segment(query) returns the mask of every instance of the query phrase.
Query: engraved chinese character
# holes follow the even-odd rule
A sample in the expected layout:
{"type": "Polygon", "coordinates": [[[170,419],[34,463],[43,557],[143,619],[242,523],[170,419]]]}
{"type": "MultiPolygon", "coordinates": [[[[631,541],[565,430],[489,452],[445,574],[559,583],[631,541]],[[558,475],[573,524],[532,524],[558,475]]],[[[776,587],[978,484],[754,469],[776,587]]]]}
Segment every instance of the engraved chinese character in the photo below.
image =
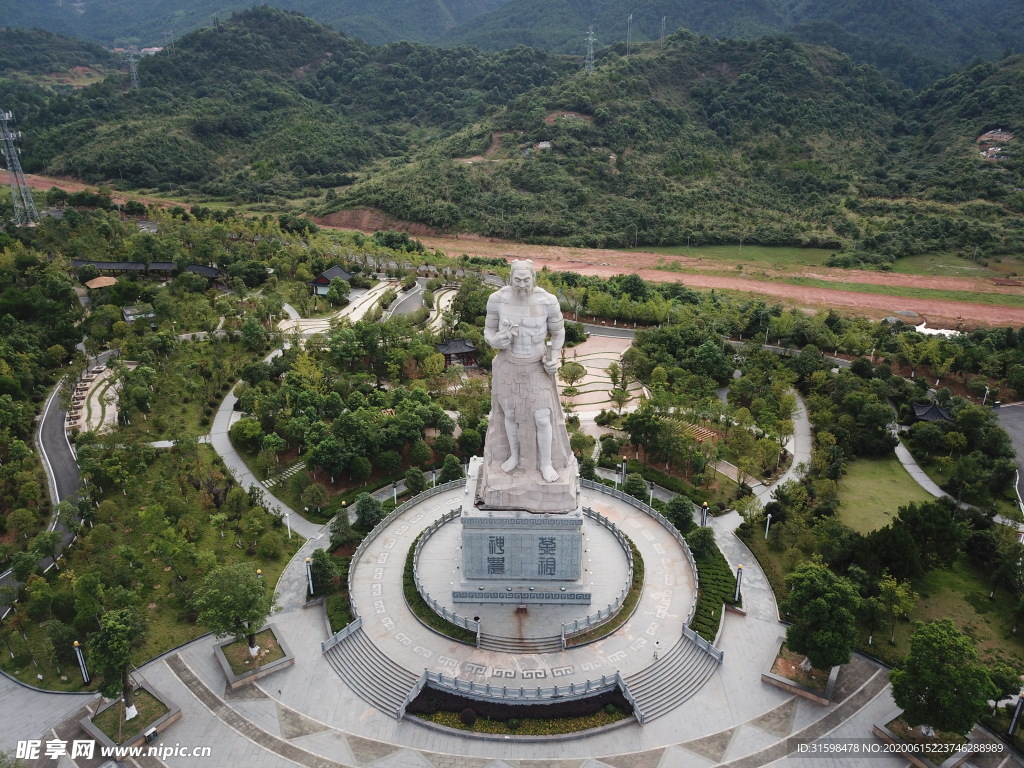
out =
{"type": "Polygon", "coordinates": [[[539,542],[539,555],[554,555],[556,548],[555,537],[540,537],[539,542]]]}
{"type": "Polygon", "coordinates": [[[489,575],[501,575],[505,573],[505,557],[487,557],[487,567],[489,575]]]}
{"type": "Polygon", "coordinates": [[[504,536],[490,536],[489,541],[488,549],[490,555],[500,555],[504,554],[504,536]]]}
{"type": "Polygon", "coordinates": [[[542,557],[538,559],[538,575],[543,576],[552,576],[556,575],[557,563],[554,557],[546,558],[542,557]]]}

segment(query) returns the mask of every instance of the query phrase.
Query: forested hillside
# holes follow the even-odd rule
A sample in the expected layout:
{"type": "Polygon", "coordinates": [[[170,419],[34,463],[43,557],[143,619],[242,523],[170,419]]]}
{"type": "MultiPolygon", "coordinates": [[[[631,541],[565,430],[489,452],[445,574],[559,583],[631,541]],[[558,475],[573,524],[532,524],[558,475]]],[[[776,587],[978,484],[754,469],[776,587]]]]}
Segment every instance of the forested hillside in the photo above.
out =
{"type": "MultiPolygon", "coordinates": [[[[660,39],[663,21],[668,34],[682,28],[713,37],[755,39],[763,35],[785,33],[800,41],[833,46],[860,63],[869,63],[907,86],[919,87],[962,67],[977,57],[995,61],[1008,52],[1022,52],[1024,13],[1019,3],[994,0],[911,0],[901,3],[871,0],[739,0],[724,7],[720,0],[650,0],[641,4],[628,0],[420,0],[273,0],[273,6],[302,13],[373,45],[403,40],[446,45],[474,45],[493,51],[524,45],[582,57],[588,26],[593,26],[599,48],[625,42],[629,17],[633,43],[660,39]]],[[[0,0],[0,9],[7,24],[23,28],[37,27],[85,38],[107,45],[164,45],[192,29],[221,22],[232,13],[257,4],[256,0],[85,0],[79,2],[0,0]]]]}
{"type": "Polygon", "coordinates": [[[453,28],[443,40],[476,45],[492,50],[522,44],[578,55],[584,52],[587,27],[593,25],[599,47],[627,41],[627,17],[632,19],[630,31],[633,42],[660,39],[663,19],[668,33],[681,28],[718,38],[755,38],[768,34],[785,33],[801,41],[831,45],[860,63],[869,63],[909,86],[920,87],[940,75],[958,69],[977,56],[993,60],[1010,51],[1021,52],[1024,16],[1020,5],[996,0],[914,0],[896,4],[881,0],[804,0],[750,0],[730,4],[725,13],[721,2],[706,0],[682,3],[677,0],[654,0],[639,4],[622,0],[527,0],[507,4],[465,26],[453,28]]]}
{"type": "MultiPolygon", "coordinates": [[[[109,46],[135,45],[144,46],[162,45],[196,28],[214,24],[236,12],[261,4],[258,0],[96,0],[83,0],[73,3],[56,0],[35,0],[29,3],[18,0],[0,0],[0,11],[9,25],[25,28],[37,27],[65,34],[72,34],[109,46]]],[[[449,29],[499,6],[504,0],[361,0],[273,0],[274,7],[299,12],[373,44],[403,40],[435,42],[449,29]]]]}
{"type": "Polygon", "coordinates": [[[142,90],[127,91],[124,74],[63,98],[0,78],[0,103],[17,113],[24,136],[25,170],[111,182],[117,186],[165,189],[325,214],[347,208],[370,208],[442,230],[467,231],[531,241],[589,245],[725,243],[821,246],[836,249],[836,265],[887,264],[902,256],[938,250],[978,258],[1020,253],[1024,245],[1024,181],[1017,145],[1024,134],[1024,56],[979,64],[915,94],[827,48],[802,45],[787,38],[721,41],[680,31],[658,43],[637,44],[629,58],[604,50],[593,73],[579,72],[577,62],[525,47],[490,55],[471,48],[439,49],[405,42],[374,48],[296,14],[263,7],[187,35],[166,52],[141,60],[142,90]],[[1008,131],[994,156],[978,137],[998,127],[1008,131]]]}

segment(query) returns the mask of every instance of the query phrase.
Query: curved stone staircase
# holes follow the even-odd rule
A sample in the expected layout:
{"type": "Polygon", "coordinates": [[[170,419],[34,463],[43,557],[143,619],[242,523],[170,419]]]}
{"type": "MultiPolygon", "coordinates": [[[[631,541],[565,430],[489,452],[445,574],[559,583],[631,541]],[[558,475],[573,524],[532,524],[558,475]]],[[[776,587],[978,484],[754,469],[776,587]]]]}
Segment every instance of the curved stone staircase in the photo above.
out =
{"type": "Polygon", "coordinates": [[[417,686],[419,677],[398,664],[377,648],[366,634],[360,628],[336,644],[323,655],[351,689],[369,704],[394,717],[399,718],[406,698],[417,686]]]}
{"type": "Polygon", "coordinates": [[[481,632],[479,648],[504,653],[523,654],[562,652],[562,641],[560,635],[545,637],[532,637],[517,638],[491,635],[481,632]]]}
{"type": "Polygon", "coordinates": [[[658,660],[645,669],[625,678],[624,681],[642,716],[642,722],[646,723],[674,709],[696,693],[718,668],[720,661],[690,638],[684,636],[658,660]]]}

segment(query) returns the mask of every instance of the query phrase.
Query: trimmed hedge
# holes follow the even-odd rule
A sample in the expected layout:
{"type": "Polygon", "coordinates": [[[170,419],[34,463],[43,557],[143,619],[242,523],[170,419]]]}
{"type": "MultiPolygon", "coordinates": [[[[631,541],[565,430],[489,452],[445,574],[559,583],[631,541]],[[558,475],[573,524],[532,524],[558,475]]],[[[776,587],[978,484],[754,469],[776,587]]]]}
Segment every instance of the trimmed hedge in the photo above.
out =
{"type": "Polygon", "coordinates": [[[409,714],[433,714],[440,711],[459,713],[468,708],[473,710],[478,717],[502,721],[529,718],[571,718],[592,715],[610,704],[622,712],[633,713],[633,707],[618,689],[580,699],[554,700],[546,704],[540,703],[516,704],[499,701],[486,701],[471,699],[451,691],[436,689],[427,686],[406,709],[409,714]]]}
{"type": "Polygon", "coordinates": [[[736,587],[736,577],[716,543],[711,554],[695,558],[700,582],[694,616],[689,627],[709,642],[714,642],[718,633],[724,609],[724,603],[734,604],[733,599],[736,587]]]}
{"type": "Polygon", "coordinates": [[[414,554],[417,544],[422,536],[422,532],[412,543],[408,551],[403,577],[403,589],[406,601],[413,613],[426,625],[443,635],[455,640],[472,645],[476,645],[476,634],[464,628],[449,622],[436,613],[425,601],[416,588],[414,578],[414,554]]]}

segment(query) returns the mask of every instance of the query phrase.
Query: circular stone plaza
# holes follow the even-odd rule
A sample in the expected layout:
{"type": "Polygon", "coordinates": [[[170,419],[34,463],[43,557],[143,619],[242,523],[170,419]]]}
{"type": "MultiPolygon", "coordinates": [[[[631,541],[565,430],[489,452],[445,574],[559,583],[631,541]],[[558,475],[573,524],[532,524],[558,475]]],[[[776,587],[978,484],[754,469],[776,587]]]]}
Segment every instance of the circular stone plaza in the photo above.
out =
{"type": "MultiPolygon", "coordinates": [[[[714,646],[699,639],[686,627],[696,596],[695,573],[685,546],[652,509],[607,487],[583,481],[579,499],[586,512],[580,586],[592,594],[590,605],[491,604],[452,601],[462,581],[458,512],[471,501],[473,479],[432,489],[396,509],[357,552],[349,578],[356,622],[332,636],[321,604],[306,604],[305,558],[327,541],[325,528],[314,534],[288,565],[278,585],[279,608],[270,621],[295,658],[295,665],[235,690],[229,688],[212,649],[216,640],[208,635],[146,663],[136,674],[182,709],[183,719],[159,736],[162,745],[210,746],[210,757],[176,754],[132,759],[140,766],[278,766],[406,768],[600,768],[647,768],[727,765],[748,768],[767,764],[905,766],[907,761],[881,754],[859,759],[847,754],[799,756],[800,743],[870,743],[872,724],[893,709],[886,670],[857,655],[842,668],[829,706],[814,703],[760,681],[784,634],[772,593],[758,565],[732,532],[740,519],[736,512],[708,521],[731,566],[744,565],[743,614],[726,612],[714,646]],[[517,701],[556,700],[618,688],[635,704],[636,717],[590,732],[557,737],[489,736],[433,726],[403,711],[423,686],[455,691],[472,698],[517,701]],[[440,612],[480,633],[476,644],[456,642],[429,629],[409,609],[402,589],[406,560],[418,536],[417,571],[419,592],[440,612]],[[573,634],[590,619],[615,609],[632,567],[621,534],[634,544],[646,567],[639,600],[618,628],[595,641],[573,646],[573,634]]],[[[6,679],[0,685],[5,741],[39,737],[73,739],[78,716],[99,699],[94,695],[65,695],[30,691],[6,679]]],[[[493,589],[529,594],[529,586],[495,581],[493,589]]]]}

